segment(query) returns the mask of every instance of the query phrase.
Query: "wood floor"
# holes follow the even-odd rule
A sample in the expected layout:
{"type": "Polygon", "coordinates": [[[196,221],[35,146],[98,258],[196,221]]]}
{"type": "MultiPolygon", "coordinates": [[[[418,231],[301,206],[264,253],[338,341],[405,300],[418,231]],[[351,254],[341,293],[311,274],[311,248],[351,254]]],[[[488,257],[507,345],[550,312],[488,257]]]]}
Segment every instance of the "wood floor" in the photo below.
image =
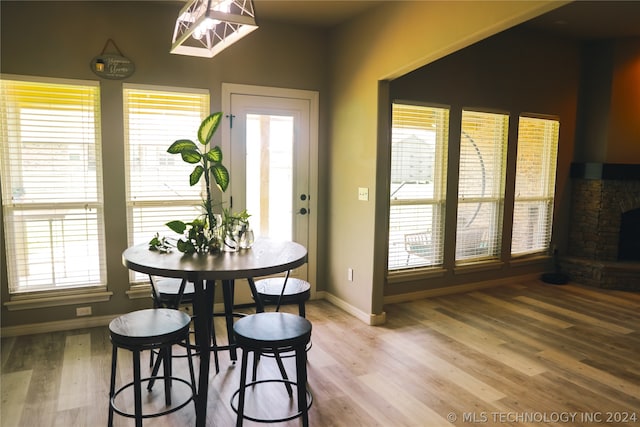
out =
{"type": "MultiPolygon", "coordinates": [[[[640,294],[596,289],[573,285],[555,286],[533,281],[468,293],[386,306],[387,324],[369,327],[323,300],[307,303],[307,316],[313,324],[312,345],[309,354],[309,384],[315,398],[309,416],[312,426],[382,427],[483,426],[640,426],[640,294]]],[[[110,349],[107,327],[2,339],[2,403],[0,415],[2,427],[106,426],[110,349]]],[[[228,401],[238,385],[239,367],[222,354],[220,374],[211,373],[207,426],[233,426],[235,418],[228,401]]],[[[272,414],[285,409],[288,401],[281,386],[271,390],[261,389],[252,398],[256,415],[267,408],[272,414]]],[[[150,426],[178,426],[195,425],[192,404],[173,414],[145,422],[150,426]]],[[[130,357],[125,351],[120,356],[119,382],[131,376],[130,357]]],[[[258,373],[261,379],[273,373],[273,360],[262,359],[258,373]]],[[[162,387],[159,383],[145,399],[152,404],[162,399],[162,387]]],[[[116,416],[116,426],[134,425],[131,420],[116,416]]],[[[299,419],[275,426],[299,426],[299,419]]],[[[175,370],[183,370],[183,361],[175,361],[175,370]]],[[[247,421],[246,426],[258,425],[247,421]]]]}

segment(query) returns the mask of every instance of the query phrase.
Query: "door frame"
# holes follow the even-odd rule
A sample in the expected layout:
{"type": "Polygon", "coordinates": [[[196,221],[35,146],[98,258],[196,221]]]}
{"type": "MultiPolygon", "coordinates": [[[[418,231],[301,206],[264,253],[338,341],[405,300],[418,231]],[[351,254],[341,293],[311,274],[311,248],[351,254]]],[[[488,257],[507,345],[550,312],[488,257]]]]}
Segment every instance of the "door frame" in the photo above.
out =
{"type": "MultiPolygon", "coordinates": [[[[318,159],[319,105],[319,93],[315,91],[302,90],[283,88],[227,83],[222,83],[221,104],[225,122],[221,131],[223,152],[231,153],[231,134],[228,115],[231,108],[231,96],[235,94],[241,95],[258,96],[277,98],[302,99],[309,102],[309,164],[308,191],[309,196],[308,237],[308,248],[307,279],[311,285],[311,298],[315,298],[317,273],[318,223],[318,159]]],[[[228,203],[229,195],[223,193],[223,201],[228,203]]]]}

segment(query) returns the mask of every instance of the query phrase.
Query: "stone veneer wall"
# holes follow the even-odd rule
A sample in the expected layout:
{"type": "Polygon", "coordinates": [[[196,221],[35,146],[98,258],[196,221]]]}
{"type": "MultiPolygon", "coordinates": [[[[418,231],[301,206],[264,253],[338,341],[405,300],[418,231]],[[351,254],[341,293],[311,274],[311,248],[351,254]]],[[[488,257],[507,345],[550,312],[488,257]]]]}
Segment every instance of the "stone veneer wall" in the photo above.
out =
{"type": "Polygon", "coordinates": [[[640,180],[610,180],[573,178],[571,225],[569,236],[568,256],[559,261],[562,269],[574,282],[605,288],[617,289],[640,290],[640,262],[618,262],[618,247],[622,213],[640,207],[640,180]]]}

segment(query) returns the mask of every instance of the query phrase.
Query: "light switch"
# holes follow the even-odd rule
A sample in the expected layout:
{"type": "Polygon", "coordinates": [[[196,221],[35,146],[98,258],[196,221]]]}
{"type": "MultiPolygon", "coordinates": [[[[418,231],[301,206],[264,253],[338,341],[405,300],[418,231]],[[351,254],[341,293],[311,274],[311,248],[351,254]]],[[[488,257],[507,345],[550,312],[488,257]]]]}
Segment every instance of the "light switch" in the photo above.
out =
{"type": "Polygon", "coordinates": [[[360,187],[358,190],[358,199],[362,201],[368,201],[369,199],[369,189],[364,187],[360,187]]]}

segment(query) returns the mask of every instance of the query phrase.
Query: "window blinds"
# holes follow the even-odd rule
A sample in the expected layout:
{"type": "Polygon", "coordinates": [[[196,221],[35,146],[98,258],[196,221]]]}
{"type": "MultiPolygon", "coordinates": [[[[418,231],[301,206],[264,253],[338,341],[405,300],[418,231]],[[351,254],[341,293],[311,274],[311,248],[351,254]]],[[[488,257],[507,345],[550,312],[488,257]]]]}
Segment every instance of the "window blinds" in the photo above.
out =
{"type": "Polygon", "coordinates": [[[469,262],[498,256],[500,251],[502,212],[504,194],[505,170],[508,130],[508,115],[493,113],[463,110],[462,117],[460,148],[456,249],[456,262],[469,262]]]}
{"type": "Polygon", "coordinates": [[[37,82],[18,79],[2,79],[0,101],[2,113],[2,197],[7,250],[9,289],[11,293],[66,289],[90,286],[106,286],[103,213],[100,110],[99,85],[94,82],[80,82],[49,79],[37,82]]]}
{"type": "Polygon", "coordinates": [[[516,255],[547,251],[550,246],[552,226],[559,129],[559,124],[558,120],[521,116],[519,120],[513,227],[511,254],[516,255]]]}
{"type": "Polygon", "coordinates": [[[392,107],[392,138],[388,266],[389,270],[394,270],[441,265],[443,260],[444,208],[445,204],[446,170],[449,113],[448,109],[423,106],[394,103],[392,107]]]}
{"type": "MultiPolygon", "coordinates": [[[[146,243],[157,233],[163,236],[171,236],[172,232],[165,224],[171,220],[191,221],[201,214],[202,197],[204,190],[204,180],[193,187],[189,185],[189,177],[195,165],[185,163],[180,156],[167,153],[169,146],[177,139],[190,139],[197,144],[197,131],[201,122],[209,113],[209,93],[203,90],[171,89],[132,85],[125,85],[123,94],[124,106],[125,162],[127,189],[127,215],[128,237],[130,245],[146,243]]],[[[137,272],[133,281],[140,281],[148,279],[137,272]]]]}

